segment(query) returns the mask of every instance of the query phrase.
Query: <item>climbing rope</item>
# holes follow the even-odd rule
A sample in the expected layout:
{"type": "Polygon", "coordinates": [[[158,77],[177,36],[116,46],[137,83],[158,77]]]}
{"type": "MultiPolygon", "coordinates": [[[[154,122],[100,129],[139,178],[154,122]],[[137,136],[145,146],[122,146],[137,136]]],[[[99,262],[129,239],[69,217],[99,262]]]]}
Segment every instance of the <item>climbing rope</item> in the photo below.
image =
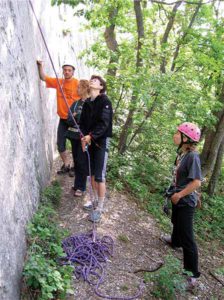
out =
{"type": "Polygon", "coordinates": [[[104,295],[99,292],[99,287],[103,282],[105,278],[105,270],[108,259],[113,256],[114,243],[112,238],[109,236],[103,236],[101,239],[97,236],[95,236],[95,243],[93,240],[93,232],[83,234],[79,234],[66,238],[62,243],[62,247],[67,256],[60,259],[63,264],[70,264],[74,265],[74,272],[76,279],[81,279],[87,282],[94,287],[94,291],[97,296],[107,299],[126,300],[130,300],[138,298],[142,294],[144,286],[143,281],[141,283],[136,294],[133,296],[128,297],[120,296],[112,296],[104,295]]]}
{"type": "MultiPolygon", "coordinates": [[[[142,294],[143,288],[143,280],[140,285],[138,291],[135,296],[127,297],[116,297],[103,295],[97,290],[104,280],[105,274],[105,269],[108,258],[113,255],[114,242],[112,238],[108,236],[105,236],[100,239],[96,233],[96,224],[94,221],[91,233],[79,234],[69,237],[62,241],[62,246],[66,256],[59,260],[64,264],[74,264],[74,273],[77,279],[82,279],[90,284],[90,285],[95,286],[94,290],[97,296],[108,299],[119,300],[132,300],[138,298],[142,294]]],[[[80,133],[80,137],[84,136],[79,127],[71,111],[56,72],[52,58],[39,22],[32,4],[31,0],[28,0],[29,3],[35,18],[44,43],[46,49],[61,93],[74,123],[80,133]]],[[[91,174],[90,157],[88,147],[86,147],[86,151],[88,159],[88,165],[90,182],[89,186],[90,192],[90,197],[94,208],[93,194],[91,182],[91,174]]]]}

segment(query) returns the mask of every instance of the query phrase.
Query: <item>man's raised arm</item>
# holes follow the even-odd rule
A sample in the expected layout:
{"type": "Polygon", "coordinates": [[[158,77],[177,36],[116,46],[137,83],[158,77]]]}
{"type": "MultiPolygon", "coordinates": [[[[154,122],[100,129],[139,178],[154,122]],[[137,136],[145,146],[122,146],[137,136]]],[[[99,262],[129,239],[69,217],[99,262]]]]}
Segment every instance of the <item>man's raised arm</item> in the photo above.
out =
{"type": "Polygon", "coordinates": [[[37,60],[37,64],[38,68],[39,76],[42,81],[45,81],[46,80],[46,76],[43,70],[43,62],[39,60],[37,60]]]}

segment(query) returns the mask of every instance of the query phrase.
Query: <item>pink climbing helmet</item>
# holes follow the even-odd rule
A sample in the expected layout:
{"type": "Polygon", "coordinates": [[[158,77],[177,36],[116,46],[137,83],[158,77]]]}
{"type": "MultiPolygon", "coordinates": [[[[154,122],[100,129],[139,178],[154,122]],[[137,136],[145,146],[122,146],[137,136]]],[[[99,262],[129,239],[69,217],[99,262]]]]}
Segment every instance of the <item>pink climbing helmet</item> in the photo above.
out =
{"type": "Polygon", "coordinates": [[[195,142],[199,142],[201,136],[201,132],[198,126],[192,123],[188,122],[183,122],[185,123],[180,124],[177,129],[182,133],[195,142]]]}

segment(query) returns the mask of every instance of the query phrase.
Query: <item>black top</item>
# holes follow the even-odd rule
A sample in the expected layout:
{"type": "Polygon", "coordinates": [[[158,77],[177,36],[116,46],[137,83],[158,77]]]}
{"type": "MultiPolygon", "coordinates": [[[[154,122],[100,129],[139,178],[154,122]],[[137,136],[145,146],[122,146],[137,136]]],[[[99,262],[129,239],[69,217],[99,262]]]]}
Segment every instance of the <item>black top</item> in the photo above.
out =
{"type": "Polygon", "coordinates": [[[100,94],[93,100],[90,98],[87,99],[84,104],[83,107],[80,120],[80,128],[83,134],[88,135],[90,134],[93,139],[96,140],[103,138],[112,137],[112,118],[113,114],[111,102],[105,94],[100,94]]]}
{"type": "Polygon", "coordinates": [[[66,137],[69,139],[80,139],[80,133],[73,119],[74,118],[78,125],[79,127],[79,123],[84,101],[80,99],[72,104],[69,111],[67,120],[66,122],[69,127],[66,133],[66,137]],[[72,117],[72,116],[75,111],[76,113],[76,115],[72,117]],[[76,129],[75,131],[72,129],[76,129]]]}

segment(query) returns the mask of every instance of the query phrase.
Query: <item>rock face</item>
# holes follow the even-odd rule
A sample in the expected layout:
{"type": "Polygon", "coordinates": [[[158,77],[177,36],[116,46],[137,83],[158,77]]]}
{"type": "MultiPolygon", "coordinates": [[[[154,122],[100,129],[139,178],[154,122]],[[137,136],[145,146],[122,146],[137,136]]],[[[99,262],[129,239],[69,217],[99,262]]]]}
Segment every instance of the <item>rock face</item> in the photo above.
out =
{"type": "MultiPolygon", "coordinates": [[[[36,63],[36,59],[41,59],[45,62],[44,69],[48,75],[54,76],[51,65],[35,20],[27,0],[2,0],[0,10],[0,25],[1,29],[0,42],[0,92],[1,96],[0,123],[1,130],[0,139],[0,201],[1,205],[0,216],[0,300],[16,300],[20,298],[21,276],[26,248],[25,233],[25,227],[38,206],[40,190],[48,183],[54,154],[56,150],[55,143],[58,118],[56,112],[55,90],[45,90],[45,85],[39,80],[36,63]]],[[[79,32],[78,20],[73,19],[74,25],[71,32],[67,30],[68,26],[64,20],[70,7],[50,7],[50,1],[40,0],[32,0],[33,5],[47,41],[56,68],[61,74],[60,67],[64,59],[72,57],[78,68],[78,78],[85,78],[89,76],[90,70],[84,66],[83,62],[77,59],[77,54],[87,43],[88,34],[79,32]]]]}

